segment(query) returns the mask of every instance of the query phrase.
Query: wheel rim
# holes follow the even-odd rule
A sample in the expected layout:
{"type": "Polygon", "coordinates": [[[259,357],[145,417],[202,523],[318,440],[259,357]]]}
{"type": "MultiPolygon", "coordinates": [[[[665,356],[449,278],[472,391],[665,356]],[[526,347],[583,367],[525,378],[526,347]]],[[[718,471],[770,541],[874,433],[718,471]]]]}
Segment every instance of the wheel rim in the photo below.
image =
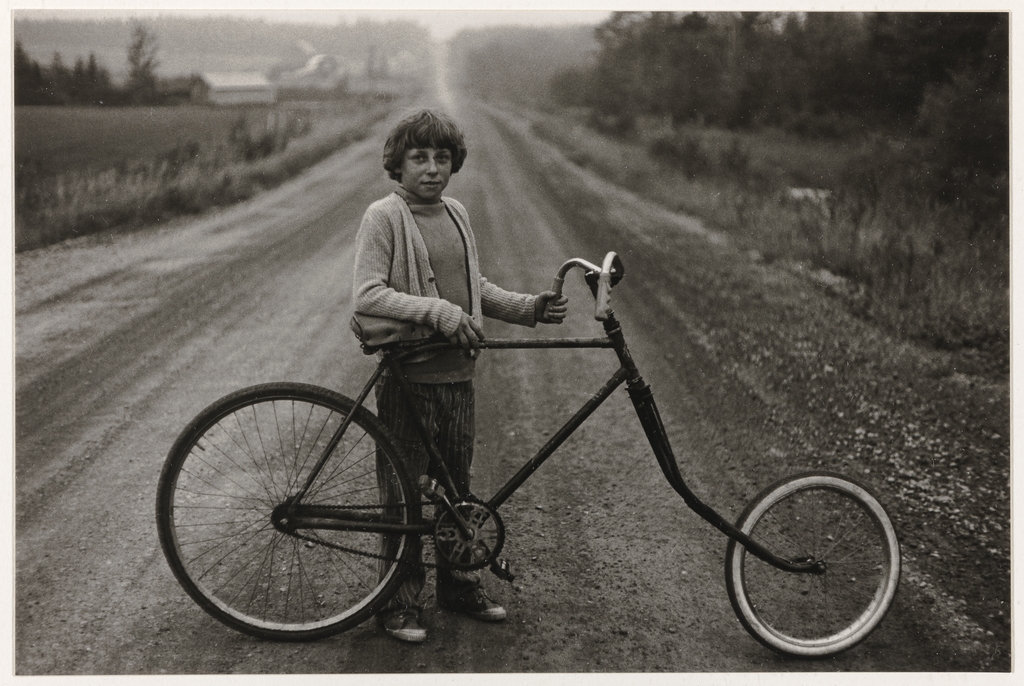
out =
{"type": "MultiPolygon", "coordinates": [[[[298,490],[344,417],[343,411],[317,400],[287,397],[265,397],[227,410],[211,420],[187,447],[170,491],[169,536],[180,578],[191,594],[201,596],[237,626],[279,633],[315,632],[367,611],[372,603],[399,572],[399,562],[408,544],[408,537],[393,537],[385,543],[379,534],[320,530],[300,532],[302,538],[274,528],[273,509],[298,490]]],[[[378,459],[376,436],[358,421],[351,425],[303,500],[305,504],[351,507],[374,511],[383,511],[378,472],[388,487],[400,521],[410,521],[402,484],[386,455],[378,459]]]]}
{"type": "Polygon", "coordinates": [[[773,648],[798,655],[825,655],[848,649],[868,635],[883,618],[895,594],[899,575],[899,551],[895,535],[881,506],[865,489],[841,479],[817,476],[788,483],[761,501],[743,521],[740,529],[773,551],[791,559],[807,556],[826,562],[825,575],[785,573],[758,559],[739,546],[731,571],[733,585],[743,590],[735,595],[747,627],[773,648]]]}

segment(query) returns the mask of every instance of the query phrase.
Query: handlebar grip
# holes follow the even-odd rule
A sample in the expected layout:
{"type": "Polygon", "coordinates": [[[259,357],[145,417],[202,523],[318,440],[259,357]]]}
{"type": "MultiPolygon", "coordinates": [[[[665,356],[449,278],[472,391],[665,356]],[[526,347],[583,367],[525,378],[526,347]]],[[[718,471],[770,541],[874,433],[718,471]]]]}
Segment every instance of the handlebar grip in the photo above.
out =
{"type": "Polygon", "coordinates": [[[556,298],[562,295],[562,291],[564,282],[564,278],[558,277],[556,276],[553,280],[552,285],[550,290],[556,293],[556,298]]]}
{"type": "Polygon", "coordinates": [[[611,314],[610,298],[611,290],[611,273],[604,271],[598,276],[598,286],[596,296],[596,301],[595,318],[599,321],[606,321],[611,314]]]}

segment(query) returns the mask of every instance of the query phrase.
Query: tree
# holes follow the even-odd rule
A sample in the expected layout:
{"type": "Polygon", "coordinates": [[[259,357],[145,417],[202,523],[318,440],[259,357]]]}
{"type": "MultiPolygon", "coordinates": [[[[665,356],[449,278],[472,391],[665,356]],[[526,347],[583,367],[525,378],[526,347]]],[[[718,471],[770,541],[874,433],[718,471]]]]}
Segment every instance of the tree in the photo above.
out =
{"type": "Polygon", "coordinates": [[[46,88],[46,93],[53,104],[68,104],[71,100],[71,91],[72,73],[65,65],[59,52],[54,52],[48,72],[48,84],[46,88]]]}
{"type": "Polygon", "coordinates": [[[70,89],[70,95],[73,102],[80,103],[88,99],[88,85],[85,59],[80,56],[76,60],[72,71],[70,89]]]}
{"type": "Polygon", "coordinates": [[[874,83],[873,89],[877,108],[894,121],[905,124],[912,122],[929,85],[950,83],[952,75],[966,68],[976,67],[985,50],[990,33],[1005,19],[1005,14],[988,12],[946,13],[920,12],[916,13],[879,13],[871,16],[869,24],[871,65],[867,72],[874,83]]]}
{"type": "Polygon", "coordinates": [[[993,215],[1007,215],[1009,211],[1009,158],[1010,146],[1009,105],[1009,54],[1008,15],[996,15],[984,45],[973,53],[961,56],[945,81],[927,85],[917,114],[916,132],[925,138],[919,159],[927,173],[921,176],[930,180],[939,196],[967,207],[978,226],[993,215]]]}
{"type": "Polygon", "coordinates": [[[86,77],[87,85],[86,91],[87,95],[87,101],[91,104],[97,104],[101,105],[110,99],[113,90],[110,75],[107,69],[99,65],[94,52],[90,53],[88,62],[85,73],[86,77]]]}
{"type": "Polygon", "coordinates": [[[159,63],[156,58],[158,47],[156,37],[152,34],[142,25],[136,25],[133,30],[131,42],[128,47],[127,56],[129,71],[127,86],[130,100],[136,104],[145,104],[155,102],[157,91],[156,67],[159,63]]]}
{"type": "Polygon", "coordinates": [[[15,105],[33,105],[42,103],[43,74],[39,64],[27,55],[20,41],[16,40],[14,48],[13,64],[14,70],[14,95],[15,105]]]}

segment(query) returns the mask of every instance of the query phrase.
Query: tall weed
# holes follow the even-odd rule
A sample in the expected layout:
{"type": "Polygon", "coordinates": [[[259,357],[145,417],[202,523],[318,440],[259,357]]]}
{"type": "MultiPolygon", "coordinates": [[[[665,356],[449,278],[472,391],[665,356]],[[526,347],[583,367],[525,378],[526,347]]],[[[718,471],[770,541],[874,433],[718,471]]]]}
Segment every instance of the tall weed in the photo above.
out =
{"type": "Polygon", "coordinates": [[[314,131],[313,118],[308,110],[272,110],[257,117],[240,115],[225,140],[215,144],[184,143],[159,156],[145,160],[128,161],[99,172],[74,171],[43,177],[27,166],[16,175],[15,200],[15,250],[33,249],[72,237],[115,228],[142,224],[173,216],[198,213],[212,207],[228,205],[252,196],[261,189],[272,187],[363,135],[385,110],[384,102],[365,105],[355,117],[324,119],[324,130],[314,131]]]}
{"type": "Polygon", "coordinates": [[[703,137],[697,129],[674,133],[660,130],[645,139],[642,133],[630,141],[579,131],[580,123],[544,115],[533,125],[536,132],[568,151],[571,158],[635,192],[654,199],[668,207],[692,214],[728,233],[745,249],[756,250],[768,261],[796,261],[822,267],[851,280],[857,287],[854,309],[905,336],[948,348],[977,348],[993,350],[1005,365],[1009,339],[1009,248],[1007,216],[999,212],[979,213],[976,207],[933,200],[912,149],[901,149],[883,140],[852,146],[830,146],[831,157],[822,157],[823,143],[812,141],[804,151],[790,136],[785,144],[771,132],[767,143],[710,131],[703,137]],[[815,179],[831,179],[832,201],[826,205],[811,202],[785,203],[787,186],[815,179]],[[797,173],[788,172],[786,146],[794,148],[787,158],[797,173]]]}

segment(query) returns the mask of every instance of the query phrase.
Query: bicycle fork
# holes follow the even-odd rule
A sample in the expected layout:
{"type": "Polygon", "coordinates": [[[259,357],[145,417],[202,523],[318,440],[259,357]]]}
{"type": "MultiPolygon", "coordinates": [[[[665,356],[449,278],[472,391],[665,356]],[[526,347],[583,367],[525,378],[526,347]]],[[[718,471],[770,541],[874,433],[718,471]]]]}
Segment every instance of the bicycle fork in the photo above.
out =
{"type": "Polygon", "coordinates": [[[750,553],[776,567],[789,572],[823,574],[826,568],[822,562],[811,560],[791,560],[779,557],[759,544],[734,526],[712,508],[700,500],[687,486],[680,472],[650,387],[642,378],[628,350],[620,327],[612,312],[603,323],[606,333],[613,343],[621,364],[627,373],[627,391],[662,472],[671,486],[684,500],[688,506],[702,518],[745,547],[750,553]]]}

